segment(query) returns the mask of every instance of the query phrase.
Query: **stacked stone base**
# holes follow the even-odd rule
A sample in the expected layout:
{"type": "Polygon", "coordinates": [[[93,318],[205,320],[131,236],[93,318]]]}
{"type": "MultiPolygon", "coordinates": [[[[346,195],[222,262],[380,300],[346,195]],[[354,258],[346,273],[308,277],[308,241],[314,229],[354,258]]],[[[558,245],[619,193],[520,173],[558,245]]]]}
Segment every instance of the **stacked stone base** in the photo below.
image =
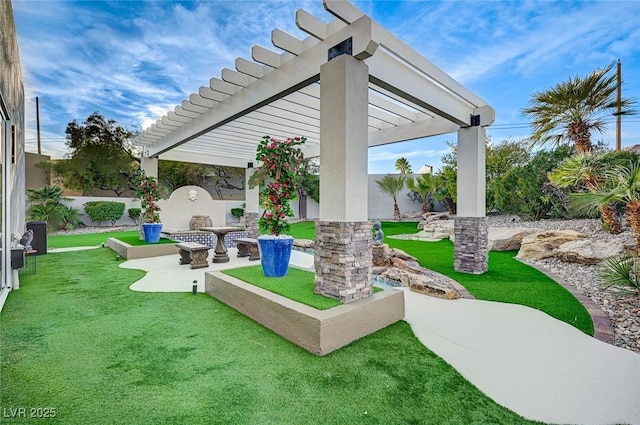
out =
{"type": "Polygon", "coordinates": [[[372,264],[372,251],[371,236],[372,224],[368,222],[341,222],[317,221],[315,227],[316,231],[315,248],[315,293],[337,299],[346,304],[369,297],[373,295],[372,264]]]}
{"type": "Polygon", "coordinates": [[[257,238],[260,234],[258,221],[260,214],[258,213],[249,213],[245,212],[245,229],[248,233],[250,238],[257,238]]]}
{"type": "Polygon", "coordinates": [[[488,226],[486,217],[456,217],[454,228],[455,239],[454,248],[454,269],[459,272],[475,274],[481,274],[487,272],[488,268],[488,226]]]}

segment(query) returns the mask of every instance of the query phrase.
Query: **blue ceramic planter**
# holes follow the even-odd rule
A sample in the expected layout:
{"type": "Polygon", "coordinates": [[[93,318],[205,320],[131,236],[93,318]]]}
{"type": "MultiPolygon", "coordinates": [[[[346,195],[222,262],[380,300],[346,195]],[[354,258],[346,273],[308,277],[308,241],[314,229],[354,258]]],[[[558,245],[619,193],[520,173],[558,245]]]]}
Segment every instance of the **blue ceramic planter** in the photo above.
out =
{"type": "Polygon", "coordinates": [[[148,243],[158,243],[161,235],[162,223],[142,223],[145,242],[148,243]]]}
{"type": "Polygon", "coordinates": [[[269,237],[263,238],[259,237],[258,240],[260,247],[260,254],[263,274],[268,277],[279,277],[284,276],[287,274],[293,243],[293,238],[275,238],[269,237]]]}

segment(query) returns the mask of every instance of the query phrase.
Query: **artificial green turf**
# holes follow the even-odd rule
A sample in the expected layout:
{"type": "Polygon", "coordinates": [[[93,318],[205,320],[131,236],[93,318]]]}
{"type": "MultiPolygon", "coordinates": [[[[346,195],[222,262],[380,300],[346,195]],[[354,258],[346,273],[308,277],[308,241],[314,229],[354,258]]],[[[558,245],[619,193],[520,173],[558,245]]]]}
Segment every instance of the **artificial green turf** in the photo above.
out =
{"type": "MultiPolygon", "coordinates": [[[[391,247],[398,248],[417,258],[421,266],[443,274],[457,281],[478,299],[511,303],[523,305],[538,309],[556,318],[572,325],[589,335],[594,333],[593,323],[585,307],[566,289],[539,271],[514,259],[517,252],[489,252],[489,271],[481,275],[462,273],[454,271],[453,260],[453,243],[448,240],[429,242],[395,239],[386,237],[385,242],[391,247]]],[[[417,223],[407,222],[382,222],[382,228],[386,236],[413,233],[417,232],[417,223]]],[[[297,238],[297,226],[301,225],[306,232],[304,222],[291,225],[290,233],[297,238]]]]}
{"type": "Polygon", "coordinates": [[[315,273],[304,270],[289,267],[287,275],[280,277],[267,277],[263,275],[262,267],[260,265],[224,270],[223,273],[293,300],[320,310],[328,309],[342,304],[337,300],[314,293],[314,285],[315,273]]]}
{"type": "MultiPolygon", "coordinates": [[[[129,291],[128,286],[144,273],[120,268],[108,250],[91,250],[40,256],[37,274],[21,276],[21,289],[11,293],[0,316],[2,344],[0,348],[1,366],[0,403],[4,408],[55,407],[56,417],[45,422],[69,425],[83,424],[299,424],[532,424],[490,400],[417,340],[405,322],[397,323],[326,356],[316,357],[205,294],[175,293],[144,293],[129,291]]],[[[36,423],[22,418],[4,418],[2,424],[36,423]]]]}
{"type": "Polygon", "coordinates": [[[135,237],[139,234],[137,230],[131,231],[120,231],[97,233],[78,234],[68,235],[61,234],[53,235],[49,235],[47,239],[48,248],[63,248],[81,246],[97,246],[102,243],[106,243],[109,238],[135,237]]]}
{"type": "MultiPolygon", "coordinates": [[[[136,229],[132,231],[120,231],[70,235],[52,235],[47,237],[48,248],[61,248],[81,246],[97,246],[107,242],[108,238],[116,238],[132,246],[150,245],[139,239],[139,233],[136,229]]],[[[176,243],[176,241],[165,238],[160,238],[159,244],[167,244],[176,243]]]]}

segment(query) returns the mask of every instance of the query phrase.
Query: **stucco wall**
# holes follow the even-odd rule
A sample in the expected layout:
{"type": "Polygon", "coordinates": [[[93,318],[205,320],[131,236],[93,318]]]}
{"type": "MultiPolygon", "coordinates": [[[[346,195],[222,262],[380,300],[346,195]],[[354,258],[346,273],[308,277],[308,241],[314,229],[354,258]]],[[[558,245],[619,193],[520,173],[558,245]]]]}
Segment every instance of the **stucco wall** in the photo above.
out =
{"type": "Polygon", "coordinates": [[[24,177],[25,163],[25,157],[24,148],[25,144],[24,91],[17,39],[11,1],[3,0],[0,3],[0,93],[6,107],[11,124],[17,127],[17,154],[16,163],[11,168],[9,177],[11,188],[11,207],[10,228],[11,232],[23,232],[25,228],[25,212],[24,208],[25,192],[25,181],[24,177]]]}

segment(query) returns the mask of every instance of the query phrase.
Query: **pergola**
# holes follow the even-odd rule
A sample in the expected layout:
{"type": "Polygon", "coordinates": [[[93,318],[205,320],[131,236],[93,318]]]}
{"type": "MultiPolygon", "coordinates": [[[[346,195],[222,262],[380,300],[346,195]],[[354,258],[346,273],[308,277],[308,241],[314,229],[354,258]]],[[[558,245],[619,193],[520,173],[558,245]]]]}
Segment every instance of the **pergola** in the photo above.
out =
{"type": "MultiPolygon", "coordinates": [[[[456,220],[456,269],[480,274],[487,269],[487,236],[485,212],[485,127],[493,124],[495,112],[490,106],[348,2],[340,0],[323,0],[324,7],[334,18],[327,24],[302,9],[296,12],[296,25],[309,36],[302,40],[276,28],[270,33],[275,50],[255,45],[251,49],[251,59],[236,58],[235,70],[224,68],[219,78],[214,78],[141,133],[136,143],[144,148],[143,166],[151,176],[157,174],[157,158],[162,159],[245,167],[249,176],[258,143],[263,135],[282,138],[300,135],[308,138],[304,156],[320,156],[320,219],[316,226],[316,290],[349,302],[369,295],[371,291],[371,261],[370,226],[367,215],[367,147],[455,132],[458,133],[458,214],[456,220]]],[[[246,209],[248,222],[258,218],[258,197],[255,189],[247,191],[246,209]]]]}

